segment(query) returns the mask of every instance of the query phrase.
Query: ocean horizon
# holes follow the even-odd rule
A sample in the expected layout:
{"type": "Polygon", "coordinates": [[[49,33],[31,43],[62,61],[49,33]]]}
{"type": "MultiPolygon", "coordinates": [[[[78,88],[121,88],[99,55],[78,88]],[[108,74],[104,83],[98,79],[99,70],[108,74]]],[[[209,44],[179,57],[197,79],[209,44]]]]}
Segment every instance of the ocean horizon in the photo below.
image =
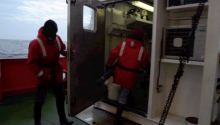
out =
{"type": "MultiPolygon", "coordinates": [[[[5,59],[22,58],[27,58],[29,43],[33,40],[22,40],[6,39],[0,39],[0,59],[5,59]]],[[[67,45],[67,44],[64,40],[64,44],[67,45]]]]}

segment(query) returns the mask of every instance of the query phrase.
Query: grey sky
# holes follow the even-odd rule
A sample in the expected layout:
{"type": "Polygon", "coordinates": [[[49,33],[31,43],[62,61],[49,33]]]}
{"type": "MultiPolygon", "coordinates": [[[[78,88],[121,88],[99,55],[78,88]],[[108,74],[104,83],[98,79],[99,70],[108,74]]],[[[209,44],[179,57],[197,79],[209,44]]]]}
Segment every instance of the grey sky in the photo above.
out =
{"type": "Polygon", "coordinates": [[[37,37],[38,29],[43,25],[46,20],[51,19],[58,23],[58,33],[64,41],[67,41],[67,5],[65,0],[1,0],[0,3],[0,39],[10,39],[27,40],[31,40],[37,37]]]}

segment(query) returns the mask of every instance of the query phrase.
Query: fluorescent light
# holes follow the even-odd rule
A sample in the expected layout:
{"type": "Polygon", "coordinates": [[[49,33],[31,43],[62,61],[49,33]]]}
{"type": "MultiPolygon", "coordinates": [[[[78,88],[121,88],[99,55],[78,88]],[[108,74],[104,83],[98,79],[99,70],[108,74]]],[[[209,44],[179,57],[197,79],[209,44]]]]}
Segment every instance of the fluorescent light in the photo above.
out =
{"type": "Polygon", "coordinates": [[[139,1],[136,1],[132,2],[132,5],[136,6],[149,11],[153,12],[154,11],[154,7],[151,6],[139,1]]]}

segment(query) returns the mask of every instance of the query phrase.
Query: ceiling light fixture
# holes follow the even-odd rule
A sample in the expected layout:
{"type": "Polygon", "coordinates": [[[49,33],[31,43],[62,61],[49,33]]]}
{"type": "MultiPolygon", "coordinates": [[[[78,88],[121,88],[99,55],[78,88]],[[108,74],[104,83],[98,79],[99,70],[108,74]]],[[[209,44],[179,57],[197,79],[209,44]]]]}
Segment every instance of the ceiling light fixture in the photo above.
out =
{"type": "Polygon", "coordinates": [[[152,12],[154,11],[154,7],[151,6],[139,1],[130,2],[133,3],[131,4],[137,7],[140,7],[141,8],[149,11],[152,12]]]}

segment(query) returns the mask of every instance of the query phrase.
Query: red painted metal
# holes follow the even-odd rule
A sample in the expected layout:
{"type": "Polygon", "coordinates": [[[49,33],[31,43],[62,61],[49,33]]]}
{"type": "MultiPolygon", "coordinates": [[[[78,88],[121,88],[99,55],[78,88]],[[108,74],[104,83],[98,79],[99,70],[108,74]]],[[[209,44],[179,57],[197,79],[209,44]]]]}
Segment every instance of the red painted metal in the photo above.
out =
{"type": "Polygon", "coordinates": [[[2,87],[1,74],[1,61],[0,63],[0,102],[2,99],[2,87]]]}
{"type": "MultiPolygon", "coordinates": [[[[3,97],[26,93],[35,92],[37,83],[36,82],[36,76],[28,69],[27,64],[27,59],[3,59],[1,60],[0,61],[1,66],[0,71],[1,74],[0,79],[0,99],[1,101],[3,97]]],[[[65,70],[67,69],[67,59],[65,58],[60,58],[61,63],[62,63],[65,70]]]]}

